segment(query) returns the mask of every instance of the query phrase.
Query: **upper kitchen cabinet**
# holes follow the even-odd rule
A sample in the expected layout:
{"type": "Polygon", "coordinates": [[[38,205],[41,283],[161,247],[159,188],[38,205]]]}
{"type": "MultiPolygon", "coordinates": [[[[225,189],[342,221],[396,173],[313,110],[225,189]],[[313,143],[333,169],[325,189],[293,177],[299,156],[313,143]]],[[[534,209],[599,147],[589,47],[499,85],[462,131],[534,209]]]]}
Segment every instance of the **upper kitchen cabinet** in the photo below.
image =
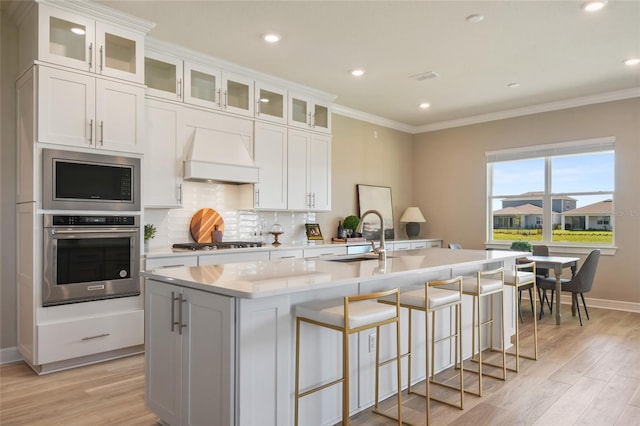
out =
{"type": "Polygon", "coordinates": [[[286,124],[287,120],[287,90],[266,84],[266,83],[255,81],[255,90],[256,102],[255,117],[261,120],[282,124],[286,124]]]}
{"type": "Polygon", "coordinates": [[[331,211],[331,140],[329,135],[325,135],[291,129],[288,132],[287,151],[288,173],[288,210],[331,211]]]}
{"type": "Polygon", "coordinates": [[[146,134],[146,141],[144,155],[143,182],[144,186],[143,195],[143,201],[145,208],[182,208],[183,160],[183,140],[178,136],[181,128],[182,106],[147,98],[145,108],[146,134]]]}
{"type": "Polygon", "coordinates": [[[289,93],[289,105],[288,124],[295,127],[327,133],[331,133],[331,116],[330,103],[317,100],[309,96],[293,93],[289,93]]]}
{"type": "Polygon", "coordinates": [[[20,29],[20,37],[25,40],[36,41],[38,48],[33,48],[30,42],[21,47],[22,62],[32,63],[34,59],[71,68],[138,83],[144,83],[144,45],[145,35],[154,25],[98,5],[81,3],[55,3],[38,1],[37,18],[33,14],[26,18],[20,29]],[[31,34],[37,34],[37,40],[31,34]]]}
{"type": "MultiPolygon", "coordinates": [[[[251,78],[224,71],[213,66],[185,59],[185,53],[176,52],[167,53],[168,48],[158,50],[153,48],[146,51],[145,58],[145,80],[148,95],[241,115],[253,117],[254,113],[254,82],[251,78]]],[[[150,43],[154,45],[159,43],[150,39],[150,43]]]]}
{"type": "Polygon", "coordinates": [[[38,75],[37,106],[37,141],[42,142],[88,148],[95,148],[122,152],[143,153],[142,130],[144,110],[144,88],[140,86],[103,79],[40,65],[37,70],[38,75]]]}

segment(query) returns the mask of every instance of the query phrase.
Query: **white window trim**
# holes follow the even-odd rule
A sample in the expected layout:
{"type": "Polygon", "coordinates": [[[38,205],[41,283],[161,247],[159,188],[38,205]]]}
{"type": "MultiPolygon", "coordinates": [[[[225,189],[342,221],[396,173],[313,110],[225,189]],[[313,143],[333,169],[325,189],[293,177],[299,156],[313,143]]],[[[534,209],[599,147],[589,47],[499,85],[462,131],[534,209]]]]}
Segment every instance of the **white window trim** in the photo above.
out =
{"type": "MultiPolygon", "coordinates": [[[[544,195],[542,196],[543,206],[548,206],[543,209],[543,223],[551,223],[551,199],[564,194],[551,194],[551,157],[563,155],[575,155],[608,151],[615,151],[616,136],[603,137],[577,140],[523,147],[485,152],[487,166],[492,163],[539,158],[545,158],[545,182],[544,195]]],[[[615,245],[615,233],[612,245],[581,245],[553,243],[551,226],[546,229],[543,225],[543,244],[547,245],[551,252],[562,254],[587,254],[594,249],[600,249],[603,255],[614,255],[617,249],[615,245]]],[[[492,195],[493,181],[492,167],[487,167],[487,175],[486,202],[487,206],[486,227],[486,238],[485,247],[502,249],[510,247],[512,241],[492,241],[492,234],[493,227],[489,219],[493,217],[492,204],[490,200],[494,198],[521,198],[521,195],[492,195]]],[[[611,191],[598,191],[579,193],[571,193],[566,195],[583,195],[612,194],[615,203],[615,189],[611,191]]],[[[609,220],[615,229],[614,213],[609,220]]]]}

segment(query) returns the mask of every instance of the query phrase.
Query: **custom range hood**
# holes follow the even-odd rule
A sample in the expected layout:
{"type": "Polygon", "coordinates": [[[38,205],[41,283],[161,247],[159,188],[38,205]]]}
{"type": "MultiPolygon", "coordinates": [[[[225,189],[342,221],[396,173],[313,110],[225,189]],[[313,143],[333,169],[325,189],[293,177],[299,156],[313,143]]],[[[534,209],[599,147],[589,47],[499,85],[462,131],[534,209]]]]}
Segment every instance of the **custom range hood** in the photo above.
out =
{"type": "Polygon", "coordinates": [[[184,164],[184,180],[241,184],[250,183],[257,183],[259,179],[259,168],[255,166],[250,152],[251,142],[251,136],[242,132],[195,127],[193,131],[193,136],[186,154],[184,164]]]}

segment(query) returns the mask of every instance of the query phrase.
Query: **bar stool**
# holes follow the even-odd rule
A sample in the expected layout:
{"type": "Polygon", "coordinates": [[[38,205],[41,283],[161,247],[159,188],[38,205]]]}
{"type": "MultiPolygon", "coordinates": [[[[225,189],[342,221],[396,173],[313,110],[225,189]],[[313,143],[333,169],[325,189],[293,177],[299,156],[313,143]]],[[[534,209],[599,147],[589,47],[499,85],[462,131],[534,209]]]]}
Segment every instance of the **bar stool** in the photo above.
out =
{"type": "Polygon", "coordinates": [[[484,271],[478,271],[475,277],[465,277],[462,281],[462,288],[463,294],[473,296],[472,331],[472,361],[478,362],[478,371],[466,370],[478,375],[478,392],[476,393],[464,390],[478,396],[482,396],[482,382],[483,376],[486,376],[502,380],[506,380],[506,359],[504,325],[504,269],[501,267],[496,269],[484,271]],[[483,371],[482,348],[482,327],[490,325],[490,350],[496,350],[493,346],[494,337],[495,313],[494,295],[499,294],[502,296],[501,305],[501,332],[500,330],[501,341],[502,365],[497,367],[502,369],[502,376],[494,375],[483,371]],[[490,318],[486,321],[482,322],[481,318],[480,301],[482,297],[490,297],[490,318]],[[476,327],[478,338],[477,358],[476,355],[476,327]]]}
{"type": "MultiPolygon", "coordinates": [[[[450,279],[425,282],[424,288],[419,288],[400,293],[400,306],[408,309],[408,351],[401,356],[408,358],[408,386],[407,391],[426,398],[426,424],[430,424],[430,399],[456,408],[463,409],[464,403],[464,396],[462,354],[461,312],[462,296],[462,277],[458,276],[450,279]],[[411,390],[412,348],[412,310],[425,311],[425,341],[429,342],[429,332],[430,316],[432,317],[431,326],[431,340],[426,349],[426,367],[427,377],[425,395],[411,390]],[[460,366],[459,377],[459,386],[455,386],[435,380],[435,344],[447,340],[455,339],[455,365],[460,366]],[[455,333],[436,340],[436,312],[442,310],[455,307],[455,333]],[[459,405],[431,396],[430,391],[430,384],[435,384],[459,391],[460,397],[459,405]]],[[[384,303],[394,303],[389,297],[379,300],[384,303]]]]}
{"type": "Polygon", "coordinates": [[[397,398],[397,419],[384,414],[384,416],[397,420],[398,425],[402,425],[401,377],[400,348],[400,318],[399,289],[390,290],[367,294],[344,297],[343,299],[313,302],[296,306],[296,360],[295,383],[295,404],[294,411],[295,425],[298,426],[299,414],[299,399],[342,382],[342,421],[344,425],[349,425],[349,335],[376,327],[376,365],[375,384],[376,402],[375,409],[378,410],[378,398],[379,378],[378,369],[381,364],[379,359],[380,353],[380,325],[396,323],[396,346],[397,382],[398,389],[397,398]],[[303,322],[313,325],[328,328],[342,333],[343,340],[342,367],[342,377],[328,383],[300,392],[299,382],[300,376],[300,329],[303,322]],[[396,298],[394,306],[377,303],[377,299],[388,296],[396,298]]]}
{"type": "Polygon", "coordinates": [[[536,281],[536,271],[535,262],[521,263],[514,265],[514,270],[504,273],[504,284],[514,287],[514,306],[517,316],[520,311],[519,295],[521,287],[532,286],[534,297],[530,294],[533,311],[533,333],[534,349],[533,356],[520,354],[519,323],[517,317],[515,320],[515,335],[516,333],[515,354],[508,352],[506,354],[515,356],[516,360],[516,365],[515,369],[507,368],[511,371],[519,372],[519,363],[520,357],[533,360],[537,360],[538,347],[537,344],[537,322],[535,294],[537,294],[536,281]]]}

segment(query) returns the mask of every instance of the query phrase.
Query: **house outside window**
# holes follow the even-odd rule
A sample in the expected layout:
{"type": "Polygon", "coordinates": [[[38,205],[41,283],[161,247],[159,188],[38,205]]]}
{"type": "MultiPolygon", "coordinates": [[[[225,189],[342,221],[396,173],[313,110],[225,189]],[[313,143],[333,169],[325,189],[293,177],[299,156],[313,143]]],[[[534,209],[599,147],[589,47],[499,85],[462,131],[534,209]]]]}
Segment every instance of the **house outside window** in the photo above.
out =
{"type": "Polygon", "coordinates": [[[487,238],[488,242],[525,240],[547,244],[586,245],[614,245],[614,213],[615,139],[611,137],[491,152],[487,153],[488,223],[487,238]]]}

